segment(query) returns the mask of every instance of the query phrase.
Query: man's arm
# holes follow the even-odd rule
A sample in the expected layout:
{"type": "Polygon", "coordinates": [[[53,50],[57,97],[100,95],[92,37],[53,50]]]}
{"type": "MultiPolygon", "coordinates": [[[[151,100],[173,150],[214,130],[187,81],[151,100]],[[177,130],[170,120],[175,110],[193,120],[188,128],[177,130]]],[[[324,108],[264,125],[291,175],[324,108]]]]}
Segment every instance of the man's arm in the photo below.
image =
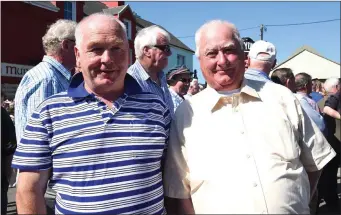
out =
{"type": "Polygon", "coordinates": [[[20,170],[18,181],[16,195],[16,201],[18,214],[47,214],[45,200],[44,195],[46,190],[47,184],[50,174],[50,170],[43,170],[41,171],[35,171],[25,172],[27,171],[21,172],[20,170]]]}
{"type": "Polygon", "coordinates": [[[340,113],[337,111],[328,106],[326,106],[323,108],[323,112],[328,115],[336,119],[340,120],[340,113]]]}

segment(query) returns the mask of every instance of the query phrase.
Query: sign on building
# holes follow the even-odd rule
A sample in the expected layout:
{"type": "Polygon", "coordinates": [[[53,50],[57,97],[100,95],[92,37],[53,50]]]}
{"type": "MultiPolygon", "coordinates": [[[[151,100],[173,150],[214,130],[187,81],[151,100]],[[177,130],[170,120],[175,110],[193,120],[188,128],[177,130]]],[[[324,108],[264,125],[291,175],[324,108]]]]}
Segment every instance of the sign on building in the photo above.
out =
{"type": "Polygon", "coordinates": [[[13,64],[5,63],[1,63],[1,76],[14,77],[20,77],[20,78],[24,76],[24,75],[29,69],[33,68],[33,66],[25,65],[13,64]]]}

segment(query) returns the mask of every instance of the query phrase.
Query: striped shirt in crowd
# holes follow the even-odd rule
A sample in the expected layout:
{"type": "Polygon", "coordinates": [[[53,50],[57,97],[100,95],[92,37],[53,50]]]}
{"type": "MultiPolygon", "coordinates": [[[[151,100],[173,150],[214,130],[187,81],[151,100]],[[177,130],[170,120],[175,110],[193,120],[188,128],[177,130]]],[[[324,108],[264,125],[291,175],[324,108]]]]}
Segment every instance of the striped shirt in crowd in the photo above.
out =
{"type": "Polygon", "coordinates": [[[134,77],[136,81],[137,81],[144,92],[150,92],[155,94],[159,96],[167,105],[171,113],[172,117],[174,116],[174,108],[172,98],[168,88],[166,77],[163,71],[159,71],[159,78],[161,85],[160,87],[156,82],[151,79],[149,75],[142,66],[137,59],[134,64],[129,67],[128,72],[130,75],[134,77]]]}
{"type": "Polygon", "coordinates": [[[169,90],[171,94],[174,108],[174,114],[177,108],[184,100],[184,99],[177,94],[172,88],[169,88],[169,90]]]}
{"type": "Polygon", "coordinates": [[[21,138],[28,119],[32,114],[36,107],[47,98],[53,95],[61,92],[66,91],[70,83],[71,77],[71,73],[60,63],[52,57],[45,55],[43,59],[39,64],[28,71],[23,77],[17,89],[15,97],[15,124],[17,141],[19,142],[21,138]]]}
{"type": "Polygon", "coordinates": [[[168,139],[171,116],[167,107],[158,96],[150,93],[143,92],[135,80],[128,73],[125,79],[125,90],[122,96],[115,101],[111,110],[103,102],[85,90],[82,73],[78,73],[73,77],[68,91],[53,96],[46,100],[35,110],[26,127],[22,140],[19,144],[13,160],[13,167],[22,170],[52,170],[49,187],[56,191],[56,197],[55,214],[165,214],[163,195],[161,164],[168,139]]]}

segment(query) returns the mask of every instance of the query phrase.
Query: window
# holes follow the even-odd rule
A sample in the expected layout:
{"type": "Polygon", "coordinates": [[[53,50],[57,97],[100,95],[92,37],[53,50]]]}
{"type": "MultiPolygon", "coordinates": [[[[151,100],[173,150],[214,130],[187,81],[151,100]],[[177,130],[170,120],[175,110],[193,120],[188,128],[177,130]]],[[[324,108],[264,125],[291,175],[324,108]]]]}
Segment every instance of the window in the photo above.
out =
{"type": "Polygon", "coordinates": [[[76,2],[72,2],[68,1],[66,2],[64,2],[64,19],[66,19],[76,21],[76,2]]]}
{"type": "Polygon", "coordinates": [[[177,57],[177,64],[178,66],[185,65],[185,56],[178,54],[177,57]]]}
{"type": "Polygon", "coordinates": [[[126,19],[124,19],[123,22],[125,24],[127,31],[127,37],[130,41],[132,38],[132,34],[131,36],[132,32],[131,25],[131,21],[126,19]]]}

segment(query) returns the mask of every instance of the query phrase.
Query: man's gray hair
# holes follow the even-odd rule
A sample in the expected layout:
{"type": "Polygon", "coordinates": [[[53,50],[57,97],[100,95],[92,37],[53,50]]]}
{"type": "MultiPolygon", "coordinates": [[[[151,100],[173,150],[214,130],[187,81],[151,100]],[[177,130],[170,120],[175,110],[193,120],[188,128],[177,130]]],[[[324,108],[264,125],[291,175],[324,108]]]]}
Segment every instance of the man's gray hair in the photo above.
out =
{"type": "Polygon", "coordinates": [[[79,45],[81,44],[83,36],[82,27],[83,24],[89,20],[94,18],[101,17],[105,17],[114,22],[116,22],[120,25],[124,32],[126,38],[127,40],[127,30],[125,24],[115,17],[113,15],[101,12],[97,12],[99,13],[94,13],[82,19],[77,25],[75,32],[76,44],[76,46],[79,50],[80,46],[79,45]]]}
{"type": "Polygon", "coordinates": [[[157,44],[157,39],[159,34],[163,35],[168,41],[169,43],[171,39],[169,33],[160,27],[156,25],[152,25],[152,26],[147,27],[140,30],[136,35],[134,43],[135,55],[137,59],[141,58],[143,55],[143,51],[144,47],[148,46],[152,46],[157,44]]]}
{"type": "Polygon", "coordinates": [[[329,78],[325,81],[323,86],[324,88],[327,92],[328,93],[330,93],[331,92],[333,88],[340,84],[340,79],[336,77],[332,77],[330,78],[329,78]]]}
{"type": "Polygon", "coordinates": [[[50,26],[49,27],[46,33],[42,38],[43,47],[45,51],[46,54],[57,55],[59,54],[61,47],[61,42],[66,39],[75,40],[75,34],[76,22],[70,20],[60,19],[50,26]]]}
{"type": "Polygon", "coordinates": [[[244,47],[242,39],[241,40],[239,32],[237,29],[234,24],[231,23],[227,21],[221,20],[212,20],[207,22],[198,29],[195,34],[195,38],[196,48],[195,54],[198,58],[199,57],[199,53],[200,43],[201,37],[203,33],[204,32],[208,30],[213,26],[218,25],[223,25],[231,29],[233,37],[238,43],[240,45],[242,52],[244,49],[244,47]]]}

